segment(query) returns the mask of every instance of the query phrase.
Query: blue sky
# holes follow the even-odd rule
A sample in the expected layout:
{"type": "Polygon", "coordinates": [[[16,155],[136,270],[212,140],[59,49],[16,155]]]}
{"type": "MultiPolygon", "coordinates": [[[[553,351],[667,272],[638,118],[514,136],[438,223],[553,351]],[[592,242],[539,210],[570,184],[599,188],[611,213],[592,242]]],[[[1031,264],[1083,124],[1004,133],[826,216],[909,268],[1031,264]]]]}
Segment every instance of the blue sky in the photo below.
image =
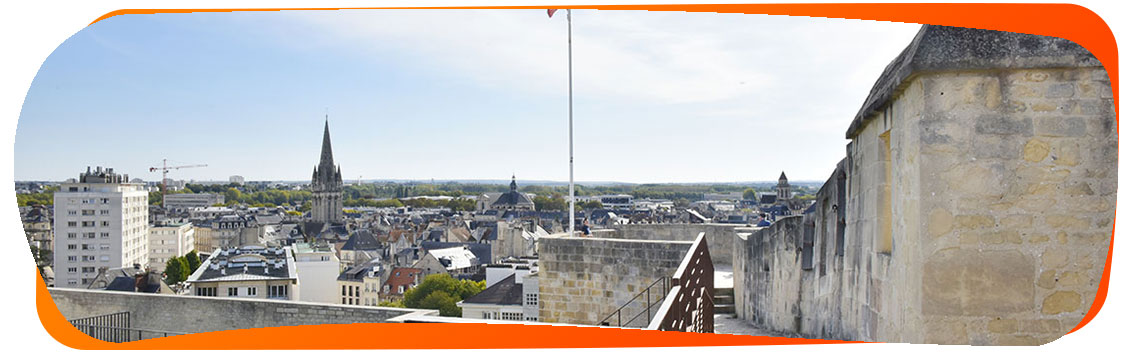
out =
{"type": "MultiPolygon", "coordinates": [[[[566,23],[563,12],[549,20],[541,10],[370,10],[358,11],[270,12],[127,15],[101,21],[73,35],[45,61],[28,93],[18,124],[15,146],[15,180],[61,180],[75,176],[87,166],[106,166],[149,181],[160,178],[146,169],[166,158],[177,164],[206,163],[208,167],[174,171],[171,178],[222,181],[234,174],[253,180],[304,180],[317,162],[323,120],[328,108],[335,157],[346,179],[493,179],[568,180],[566,23]]],[[[919,25],[883,22],[756,15],[587,10],[574,12],[574,94],[577,181],[672,182],[716,182],[774,180],[782,169],[794,180],[824,180],[844,153],[844,132],[882,68],[908,44],[919,25]]]]}

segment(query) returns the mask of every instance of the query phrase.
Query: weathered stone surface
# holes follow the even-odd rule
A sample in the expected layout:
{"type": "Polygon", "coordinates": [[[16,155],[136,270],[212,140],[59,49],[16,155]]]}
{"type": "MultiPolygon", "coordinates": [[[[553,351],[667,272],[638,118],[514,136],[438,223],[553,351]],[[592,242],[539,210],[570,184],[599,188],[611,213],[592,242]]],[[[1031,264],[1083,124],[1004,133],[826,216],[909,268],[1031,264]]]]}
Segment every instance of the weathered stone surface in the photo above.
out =
{"type": "Polygon", "coordinates": [[[1080,118],[1048,117],[1040,117],[1035,120],[1035,135],[1054,137],[1080,137],[1086,134],[1087,130],[1086,121],[1080,118]]]}
{"type": "Polygon", "coordinates": [[[944,209],[936,208],[931,211],[928,220],[928,232],[931,237],[936,238],[946,234],[952,231],[954,217],[950,212],[944,209]]]}
{"type": "Polygon", "coordinates": [[[1015,251],[981,251],[966,249],[951,249],[936,253],[928,258],[924,266],[922,311],[928,315],[999,315],[1031,308],[1031,302],[1034,291],[1034,264],[1027,256],[1015,251]]]}
{"type": "Polygon", "coordinates": [[[988,330],[992,333],[1004,333],[1006,334],[1011,333],[1015,333],[1018,329],[1018,324],[1017,320],[1009,319],[996,319],[994,320],[990,320],[988,324],[988,330]]]}
{"type": "Polygon", "coordinates": [[[1053,289],[1055,286],[1057,281],[1056,274],[1056,270],[1044,270],[1040,275],[1037,281],[1037,285],[1042,288],[1047,289],[1053,289]]]}
{"type": "Polygon", "coordinates": [[[1036,139],[1031,139],[1024,147],[1023,155],[1025,160],[1032,162],[1040,162],[1046,158],[1050,150],[1048,143],[1042,140],[1036,139]]]}
{"type": "Polygon", "coordinates": [[[1075,311],[1081,307],[1082,298],[1078,293],[1069,291],[1059,291],[1053,293],[1044,299],[1042,305],[1042,313],[1044,314],[1051,315],[1075,311]]]}
{"type": "Polygon", "coordinates": [[[993,115],[982,115],[976,120],[975,129],[976,133],[981,134],[1008,135],[1032,135],[1032,120],[1028,118],[1012,118],[1007,116],[993,115]]]}

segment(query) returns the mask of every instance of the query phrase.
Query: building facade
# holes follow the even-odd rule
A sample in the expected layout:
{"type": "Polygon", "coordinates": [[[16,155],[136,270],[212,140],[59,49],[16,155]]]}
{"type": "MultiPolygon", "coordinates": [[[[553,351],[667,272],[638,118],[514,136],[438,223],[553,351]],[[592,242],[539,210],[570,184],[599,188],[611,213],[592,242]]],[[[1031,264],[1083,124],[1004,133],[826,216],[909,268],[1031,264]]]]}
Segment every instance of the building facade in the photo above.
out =
{"type": "Polygon", "coordinates": [[[340,167],[334,164],[327,119],[325,124],[322,147],[319,164],[314,169],[311,181],[312,198],[311,221],[332,224],[341,223],[343,219],[343,198],[342,193],[343,185],[340,167]]]}
{"type": "Polygon", "coordinates": [[[148,193],[142,184],[128,183],[128,176],[115,174],[111,168],[92,171],[88,167],[87,172],[80,175],[76,182],[61,184],[60,190],[54,194],[54,230],[57,237],[54,252],[54,260],[57,286],[67,288],[85,288],[104,269],[149,265],[148,234],[148,193]]]}
{"type": "Polygon", "coordinates": [[[249,245],[244,247],[220,249],[211,255],[186,281],[190,287],[190,295],[209,297],[246,298],[261,299],[300,300],[299,279],[291,250],[285,247],[268,247],[249,245]]]}
{"type": "Polygon", "coordinates": [[[194,235],[195,231],[194,226],[190,223],[160,223],[150,227],[148,244],[149,246],[149,265],[151,270],[159,273],[164,272],[165,267],[168,260],[174,258],[185,255],[196,248],[194,235]]]}
{"type": "Polygon", "coordinates": [[[224,195],[211,193],[191,193],[187,194],[171,194],[164,197],[164,204],[165,208],[175,211],[181,211],[193,208],[206,208],[218,204],[223,204],[225,201],[224,195]]]}

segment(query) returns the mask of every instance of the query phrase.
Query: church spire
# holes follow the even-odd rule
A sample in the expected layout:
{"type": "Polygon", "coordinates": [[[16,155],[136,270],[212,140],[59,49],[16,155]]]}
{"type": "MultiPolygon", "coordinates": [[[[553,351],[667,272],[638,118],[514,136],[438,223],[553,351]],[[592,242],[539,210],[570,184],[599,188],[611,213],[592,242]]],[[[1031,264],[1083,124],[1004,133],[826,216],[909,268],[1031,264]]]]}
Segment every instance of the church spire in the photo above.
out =
{"type": "Polygon", "coordinates": [[[333,172],[335,168],[333,161],[332,151],[328,123],[328,116],[327,114],[324,128],[324,132],[321,152],[319,166],[319,170],[333,172]]]}
{"type": "Polygon", "coordinates": [[[511,191],[515,191],[517,190],[516,177],[515,175],[512,175],[512,181],[510,184],[510,189],[511,191]]]}

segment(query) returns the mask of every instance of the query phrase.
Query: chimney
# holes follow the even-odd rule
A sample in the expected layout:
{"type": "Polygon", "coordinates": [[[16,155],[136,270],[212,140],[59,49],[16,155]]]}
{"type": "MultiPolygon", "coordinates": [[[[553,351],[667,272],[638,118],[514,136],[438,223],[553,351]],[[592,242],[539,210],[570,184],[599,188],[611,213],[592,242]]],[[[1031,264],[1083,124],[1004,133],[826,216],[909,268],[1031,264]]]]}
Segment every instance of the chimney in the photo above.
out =
{"type": "Polygon", "coordinates": [[[145,288],[148,283],[147,282],[148,278],[147,274],[141,273],[135,275],[135,279],[134,292],[142,292],[145,288]]]}

